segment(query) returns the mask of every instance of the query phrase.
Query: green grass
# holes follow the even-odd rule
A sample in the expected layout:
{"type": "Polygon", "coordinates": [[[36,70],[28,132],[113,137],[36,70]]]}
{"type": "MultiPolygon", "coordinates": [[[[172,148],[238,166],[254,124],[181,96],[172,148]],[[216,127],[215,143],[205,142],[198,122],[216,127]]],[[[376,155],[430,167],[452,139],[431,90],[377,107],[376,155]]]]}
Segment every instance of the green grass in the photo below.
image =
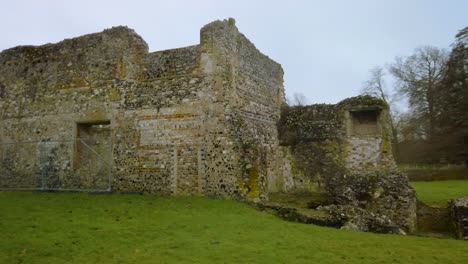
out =
{"type": "Polygon", "coordinates": [[[425,203],[429,205],[440,206],[445,206],[450,199],[456,198],[464,196],[468,196],[468,181],[456,180],[448,180],[446,181],[426,181],[411,182],[411,184],[415,189],[417,193],[418,199],[425,203]]]}
{"type": "Polygon", "coordinates": [[[444,164],[424,163],[399,163],[398,166],[399,169],[404,171],[407,170],[411,170],[415,169],[420,170],[426,170],[424,169],[431,170],[442,170],[459,169],[463,169],[466,167],[462,164],[444,164]]]}
{"type": "Polygon", "coordinates": [[[468,258],[467,242],[454,240],[407,236],[383,235],[334,229],[283,221],[272,215],[258,211],[242,203],[228,200],[215,200],[206,198],[141,196],[135,195],[92,195],[73,193],[26,193],[0,192],[0,263],[425,263],[465,263],[468,258]]]}

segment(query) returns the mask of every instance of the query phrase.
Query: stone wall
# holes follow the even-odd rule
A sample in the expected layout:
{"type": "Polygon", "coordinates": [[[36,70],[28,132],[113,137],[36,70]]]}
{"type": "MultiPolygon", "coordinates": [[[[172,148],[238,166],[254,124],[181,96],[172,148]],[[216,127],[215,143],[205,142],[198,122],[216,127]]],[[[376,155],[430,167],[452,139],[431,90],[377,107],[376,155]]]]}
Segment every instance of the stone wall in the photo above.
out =
{"type": "MultiPolygon", "coordinates": [[[[416,200],[414,190],[409,186],[407,177],[397,171],[391,150],[388,108],[381,100],[366,96],[361,96],[344,100],[335,105],[320,105],[284,107],[278,126],[280,144],[290,151],[289,161],[291,169],[284,178],[285,183],[292,181],[296,189],[303,188],[305,183],[312,181],[328,194],[330,203],[340,205],[332,210],[343,209],[343,214],[363,212],[362,209],[373,213],[380,219],[388,219],[397,226],[408,231],[413,231],[416,224],[416,200]],[[347,207],[356,207],[360,210],[348,210],[347,207]]],[[[346,216],[350,219],[357,219],[356,216],[346,216]]],[[[364,215],[359,222],[366,222],[364,215]]],[[[373,223],[367,223],[370,227],[373,223]]]]}
{"type": "Polygon", "coordinates": [[[165,77],[169,76],[180,75],[194,74],[198,73],[198,59],[200,46],[198,45],[191,46],[177,49],[173,49],[149,53],[146,57],[147,63],[150,66],[146,70],[147,78],[150,79],[165,77]]]}
{"type": "Polygon", "coordinates": [[[354,171],[365,170],[365,171],[374,170],[396,170],[396,165],[393,156],[391,145],[391,131],[389,111],[387,105],[379,99],[367,96],[361,96],[343,100],[338,105],[342,112],[345,124],[346,134],[346,141],[345,160],[347,168],[354,171]]]}
{"type": "Polygon", "coordinates": [[[210,119],[214,126],[222,130],[210,135],[209,144],[213,144],[213,157],[222,166],[216,166],[212,172],[206,175],[212,178],[208,182],[221,184],[221,188],[213,188],[217,190],[234,190],[235,195],[246,196],[252,200],[267,194],[269,178],[271,176],[270,182],[274,182],[274,176],[279,173],[276,162],[278,152],[276,122],[279,116],[279,107],[284,101],[284,93],[281,66],[259,52],[251,42],[236,29],[234,19],[226,21],[216,21],[204,27],[201,31],[201,42],[206,52],[201,58],[204,70],[216,73],[214,91],[215,99],[213,108],[224,109],[221,115],[210,119]],[[223,178],[219,180],[219,175],[229,175],[223,178]],[[225,188],[234,185],[238,187],[225,188]]]}
{"type": "MultiPolygon", "coordinates": [[[[28,46],[14,48],[0,52],[0,85],[2,89],[0,100],[0,145],[3,161],[12,153],[28,152],[24,162],[18,162],[8,168],[8,179],[2,174],[0,181],[6,186],[24,177],[26,163],[40,163],[36,150],[26,150],[19,144],[6,150],[5,143],[61,141],[80,138],[80,129],[95,124],[109,126],[110,134],[100,134],[112,143],[112,190],[117,191],[139,191],[164,194],[195,194],[255,198],[267,195],[269,177],[277,177],[279,171],[275,162],[278,158],[276,122],[279,116],[279,107],[284,100],[281,66],[259,52],[251,42],[236,29],[234,19],[212,22],[201,29],[199,45],[149,53],[147,45],[134,31],[125,27],[117,27],[101,32],[38,47],[28,46]]],[[[53,163],[58,171],[66,169],[73,176],[79,170],[75,157],[82,155],[74,144],[58,144],[56,157],[53,163]]],[[[70,188],[70,184],[60,179],[56,185],[60,188],[70,188]]],[[[38,175],[38,169],[31,169],[27,174],[38,175]]]]}
{"type": "Polygon", "coordinates": [[[450,207],[452,224],[457,238],[465,240],[468,240],[468,197],[461,197],[450,201],[450,207]]]}
{"type": "Polygon", "coordinates": [[[418,200],[417,205],[417,230],[420,232],[436,232],[446,234],[450,234],[453,230],[451,220],[450,209],[446,207],[438,207],[430,206],[418,200]]]}
{"type": "Polygon", "coordinates": [[[395,170],[396,166],[392,154],[390,140],[390,131],[388,108],[383,102],[373,97],[362,96],[347,99],[335,105],[321,104],[305,106],[283,107],[281,118],[278,125],[280,144],[284,146],[289,146],[295,157],[293,163],[303,172],[307,178],[315,178],[324,180],[337,173],[342,175],[344,170],[352,171],[389,170],[395,170]],[[363,114],[363,119],[358,115],[363,114]]]}
{"type": "Polygon", "coordinates": [[[289,161],[291,170],[285,176],[284,182],[292,182],[296,189],[300,189],[305,190],[314,188],[314,184],[321,185],[325,179],[333,175],[340,174],[343,169],[343,155],[344,151],[343,142],[344,124],[342,121],[340,111],[335,105],[321,104],[317,105],[289,107],[284,105],[282,109],[282,114],[278,126],[280,145],[284,146],[283,151],[291,154],[289,161]]]}

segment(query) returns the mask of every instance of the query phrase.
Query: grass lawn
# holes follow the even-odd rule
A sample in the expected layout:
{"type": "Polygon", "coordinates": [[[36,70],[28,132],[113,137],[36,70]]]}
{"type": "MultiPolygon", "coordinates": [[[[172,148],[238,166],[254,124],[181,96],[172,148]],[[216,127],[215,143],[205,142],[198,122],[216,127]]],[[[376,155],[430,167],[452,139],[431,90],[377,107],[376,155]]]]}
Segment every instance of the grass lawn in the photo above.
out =
{"type": "Polygon", "coordinates": [[[416,189],[418,198],[425,203],[430,205],[441,206],[445,206],[450,199],[456,198],[464,196],[468,196],[468,180],[449,180],[445,181],[423,181],[411,182],[411,185],[416,189]]]}
{"type": "Polygon", "coordinates": [[[137,195],[92,195],[76,193],[40,193],[0,192],[0,263],[425,263],[468,263],[468,243],[464,241],[409,236],[383,235],[334,229],[309,225],[287,222],[265,212],[260,212],[242,203],[228,200],[216,200],[205,198],[141,196],[137,195]]]}

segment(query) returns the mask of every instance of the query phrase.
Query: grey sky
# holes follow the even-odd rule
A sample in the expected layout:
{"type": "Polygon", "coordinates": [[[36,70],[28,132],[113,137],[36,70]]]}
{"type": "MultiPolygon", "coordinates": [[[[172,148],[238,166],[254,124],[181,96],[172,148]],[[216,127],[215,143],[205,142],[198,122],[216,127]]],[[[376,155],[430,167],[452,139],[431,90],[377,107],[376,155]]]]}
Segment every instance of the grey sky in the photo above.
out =
{"type": "Polygon", "coordinates": [[[233,1],[210,0],[182,1],[167,0],[161,1],[82,0],[78,1],[52,0],[29,1],[21,0],[2,0],[1,6],[3,11],[0,17],[0,50],[19,45],[39,45],[102,30],[117,25],[126,25],[136,30],[148,43],[151,51],[181,47],[199,43],[199,28],[215,19],[235,18],[237,27],[264,53],[281,64],[285,72],[285,87],[288,95],[298,92],[305,94],[311,103],[334,103],[346,97],[356,96],[371,67],[391,62],[396,56],[410,55],[414,48],[423,45],[432,45],[448,49],[457,31],[468,25],[468,0],[427,1],[420,0],[364,1],[296,1],[292,0],[274,1],[237,0],[233,1]]]}

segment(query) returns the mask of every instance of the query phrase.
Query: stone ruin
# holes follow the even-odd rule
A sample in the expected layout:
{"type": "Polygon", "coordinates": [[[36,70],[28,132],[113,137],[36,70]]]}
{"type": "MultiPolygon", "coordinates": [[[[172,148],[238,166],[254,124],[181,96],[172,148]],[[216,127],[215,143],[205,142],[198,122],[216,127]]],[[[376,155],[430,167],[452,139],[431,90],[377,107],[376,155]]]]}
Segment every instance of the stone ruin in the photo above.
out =
{"type": "Polygon", "coordinates": [[[317,186],[328,194],[329,203],[319,207],[341,221],[340,225],[347,228],[392,233],[401,233],[414,230],[416,221],[416,197],[405,176],[397,171],[391,150],[388,108],[382,101],[371,97],[358,97],[347,99],[335,105],[286,106],[282,66],[261,53],[236,27],[233,19],[211,22],[200,30],[200,44],[187,47],[148,53],[148,44],[134,31],[126,27],[116,27],[100,32],[41,46],[19,46],[0,52],[0,188],[17,188],[94,189],[108,185],[95,177],[109,171],[108,191],[230,197],[258,202],[268,200],[270,193],[305,191],[317,186]],[[46,171],[49,178],[46,185],[37,181],[37,176],[46,171]],[[21,142],[38,142],[24,148],[21,142]]]}
{"type": "Polygon", "coordinates": [[[468,240],[468,197],[460,197],[462,198],[455,199],[450,202],[450,214],[451,223],[455,232],[456,237],[464,240],[468,240]]]}
{"type": "Polygon", "coordinates": [[[286,188],[307,190],[312,182],[318,183],[328,196],[327,204],[319,204],[318,209],[326,211],[335,218],[332,225],[337,225],[345,228],[386,233],[396,233],[401,234],[414,231],[416,227],[416,194],[408,182],[407,177],[398,171],[393,157],[391,145],[391,129],[389,121],[389,107],[381,100],[367,95],[346,99],[335,105],[323,104],[306,106],[284,107],[278,125],[280,143],[282,151],[286,156],[284,167],[291,168],[283,177],[289,184],[286,188]]]}
{"type": "Polygon", "coordinates": [[[76,181],[74,172],[93,161],[77,144],[62,144],[62,141],[85,138],[92,151],[102,157],[111,157],[112,174],[111,189],[117,192],[136,192],[237,197],[251,199],[266,198],[282,174],[276,125],[284,99],[283,71],[280,65],[258,51],[255,47],[236,27],[233,19],[216,21],[203,27],[200,32],[200,45],[149,53],[147,43],[132,30],[126,27],[116,27],[96,33],[41,46],[20,46],[0,52],[0,134],[3,169],[1,187],[22,187],[36,183],[32,178],[41,171],[40,160],[46,158],[56,180],[54,185],[59,189],[92,189],[100,184],[83,177],[76,181]],[[16,142],[58,142],[22,151],[13,162],[10,156],[14,154],[14,148],[8,145],[16,142]],[[97,146],[92,139],[109,139],[111,147],[97,146]],[[6,177],[5,174],[16,175],[22,180],[18,184],[18,177],[6,177]]]}

